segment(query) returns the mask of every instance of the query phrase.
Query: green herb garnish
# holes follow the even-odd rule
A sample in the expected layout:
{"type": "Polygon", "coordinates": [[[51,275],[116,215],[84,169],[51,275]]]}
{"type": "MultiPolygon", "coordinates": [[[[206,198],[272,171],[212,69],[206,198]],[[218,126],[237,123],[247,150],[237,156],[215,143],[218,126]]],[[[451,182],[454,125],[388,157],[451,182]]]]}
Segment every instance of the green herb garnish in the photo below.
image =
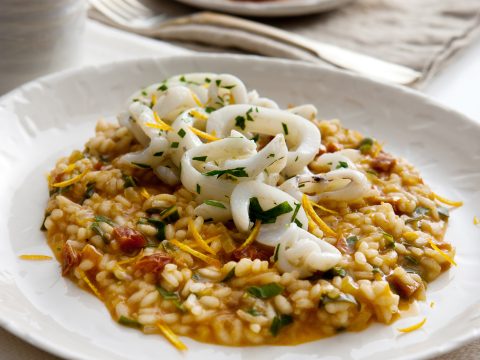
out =
{"type": "Polygon", "coordinates": [[[267,284],[258,286],[253,286],[246,288],[246,292],[252,296],[261,299],[267,299],[273,297],[282,293],[284,289],[284,287],[276,283],[271,283],[267,284]]]}
{"type": "Polygon", "coordinates": [[[270,327],[270,331],[273,336],[277,336],[280,330],[284,327],[293,323],[293,317],[289,315],[282,314],[274,317],[270,327]]]}
{"type": "Polygon", "coordinates": [[[182,128],[176,133],[182,138],[186,135],[186,134],[185,130],[182,128]]]}
{"type": "Polygon", "coordinates": [[[227,282],[232,279],[235,275],[235,267],[232,267],[232,268],[227,274],[221,281],[222,282],[227,282]]]}
{"type": "Polygon", "coordinates": [[[201,161],[201,162],[205,162],[207,158],[207,156],[202,156],[198,157],[193,157],[192,160],[201,161]]]}
{"type": "Polygon", "coordinates": [[[135,179],[131,176],[129,175],[125,175],[125,173],[122,177],[124,181],[124,188],[135,187],[137,186],[135,179]]]}
{"type": "Polygon", "coordinates": [[[196,191],[199,195],[201,192],[201,186],[198,184],[196,184],[196,191]]]}
{"type": "Polygon", "coordinates": [[[91,198],[95,192],[95,182],[88,182],[86,186],[86,190],[84,196],[84,201],[87,199],[91,198]]]}
{"type": "Polygon", "coordinates": [[[258,200],[259,199],[255,197],[250,198],[249,211],[249,216],[251,221],[254,222],[257,220],[261,220],[261,222],[266,224],[271,223],[275,223],[278,216],[291,212],[293,210],[289,203],[286,201],[268,210],[263,210],[258,200]]]}
{"type": "Polygon", "coordinates": [[[133,162],[130,163],[140,168],[146,169],[150,169],[151,167],[150,165],[141,163],[133,162]]]}
{"type": "Polygon", "coordinates": [[[288,136],[288,128],[286,124],[284,123],[282,123],[283,130],[286,136],[287,134],[288,136]]]}
{"type": "Polygon", "coordinates": [[[179,310],[184,311],[185,311],[184,307],[183,306],[180,302],[180,298],[178,294],[177,293],[168,291],[159,285],[157,285],[156,288],[157,290],[164,299],[172,301],[179,310]]]}
{"type": "Polygon", "coordinates": [[[213,200],[206,200],[203,202],[207,205],[220,208],[226,209],[225,205],[221,202],[213,200]]]}
{"type": "Polygon", "coordinates": [[[157,152],[153,154],[153,156],[158,157],[162,156],[164,153],[162,150],[161,152],[157,152]]]}
{"type": "Polygon", "coordinates": [[[273,257],[273,261],[276,262],[278,261],[278,257],[279,253],[280,244],[277,244],[275,248],[273,257]]]}
{"type": "Polygon", "coordinates": [[[217,176],[217,178],[218,178],[223,175],[229,175],[235,177],[248,177],[248,175],[245,171],[245,167],[239,167],[239,168],[220,170],[215,170],[207,172],[208,173],[203,173],[203,175],[208,176],[217,176]]]}
{"type": "Polygon", "coordinates": [[[241,128],[243,130],[245,130],[245,117],[241,116],[237,116],[235,119],[235,126],[241,128]]]}
{"type": "Polygon", "coordinates": [[[337,163],[336,169],[344,168],[348,168],[348,163],[343,161],[339,161],[338,165],[337,163]]]}
{"type": "Polygon", "coordinates": [[[118,320],[118,323],[125,326],[136,328],[140,328],[143,326],[138,321],[128,318],[122,315],[118,320]]]}
{"type": "Polygon", "coordinates": [[[171,144],[171,148],[178,148],[179,144],[179,142],[172,142],[171,144]]]}
{"type": "Polygon", "coordinates": [[[259,316],[263,314],[254,308],[250,308],[250,309],[245,310],[245,312],[251,315],[257,317],[255,316],[259,316]]]}
{"type": "Polygon", "coordinates": [[[366,154],[370,153],[372,147],[374,143],[373,139],[369,138],[365,138],[361,140],[357,147],[357,148],[362,154],[366,154]]]}

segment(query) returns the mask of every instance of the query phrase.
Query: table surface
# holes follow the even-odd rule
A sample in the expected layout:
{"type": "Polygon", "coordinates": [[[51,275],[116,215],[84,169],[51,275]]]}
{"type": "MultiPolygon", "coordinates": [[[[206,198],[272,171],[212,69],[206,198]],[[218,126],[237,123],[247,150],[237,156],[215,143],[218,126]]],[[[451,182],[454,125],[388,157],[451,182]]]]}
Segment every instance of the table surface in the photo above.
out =
{"type": "MultiPolygon", "coordinates": [[[[478,98],[480,91],[480,38],[455,57],[448,66],[421,90],[437,101],[468,116],[480,123],[480,102],[478,98]]],[[[88,20],[85,34],[84,51],[84,57],[78,66],[97,64],[118,60],[131,59],[141,57],[181,54],[191,51],[167,43],[122,32],[88,20]]],[[[42,351],[26,343],[0,328],[0,359],[7,360],[53,360],[57,358],[42,351]]],[[[438,360],[469,360],[478,359],[480,352],[480,340],[476,342],[437,359],[438,360]]]]}

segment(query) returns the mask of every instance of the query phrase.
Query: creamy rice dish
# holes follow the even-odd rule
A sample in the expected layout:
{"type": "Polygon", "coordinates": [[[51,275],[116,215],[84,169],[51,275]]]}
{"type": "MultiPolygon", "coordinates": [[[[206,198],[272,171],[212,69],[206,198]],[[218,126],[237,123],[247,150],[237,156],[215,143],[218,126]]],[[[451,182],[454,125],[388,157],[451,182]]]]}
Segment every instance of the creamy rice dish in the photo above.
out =
{"type": "Polygon", "coordinates": [[[415,300],[426,300],[426,285],[454,264],[455,249],[444,240],[450,206],[458,205],[435,194],[424,182],[415,168],[403,159],[387,154],[377,140],[346,128],[337,120],[318,120],[316,107],[309,104],[282,109],[276,102],[247,89],[241,80],[230,74],[192,73],[173,77],[140,90],[132,95],[116,122],[98,121],[94,135],[81,151],[77,150],[58,161],[48,177],[50,195],[43,225],[50,246],[61,265],[62,274],[99,298],[107,307],[116,322],[149,333],[161,333],[180,349],[186,349],[178,334],[204,342],[237,346],[269,344],[292,345],[333,335],[343,331],[360,331],[374,321],[388,324],[398,318],[400,310],[415,300]]]}

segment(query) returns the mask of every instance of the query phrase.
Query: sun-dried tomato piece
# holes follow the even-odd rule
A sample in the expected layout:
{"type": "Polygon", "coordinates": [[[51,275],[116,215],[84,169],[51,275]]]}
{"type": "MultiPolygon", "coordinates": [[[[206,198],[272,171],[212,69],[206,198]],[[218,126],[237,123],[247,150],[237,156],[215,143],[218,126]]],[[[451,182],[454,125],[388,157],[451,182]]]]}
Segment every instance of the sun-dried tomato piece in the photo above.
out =
{"type": "Polygon", "coordinates": [[[112,236],[117,242],[121,250],[126,253],[131,253],[142,248],[146,246],[147,243],[145,237],[138,231],[127,226],[118,226],[113,229],[112,236]]]}
{"type": "Polygon", "coordinates": [[[145,273],[158,273],[162,271],[167,264],[173,262],[173,258],[165,253],[157,253],[150,255],[144,256],[138,260],[134,266],[136,270],[139,270],[145,273]]]}
{"type": "Polygon", "coordinates": [[[378,156],[373,159],[371,163],[371,167],[375,170],[379,172],[381,172],[390,173],[393,169],[396,164],[396,159],[394,158],[390,155],[383,152],[381,152],[378,156]]]}
{"type": "Polygon", "coordinates": [[[243,258],[249,258],[253,260],[256,259],[265,260],[269,260],[272,255],[273,257],[274,250],[273,248],[265,247],[261,247],[257,244],[252,244],[242,249],[238,249],[232,252],[231,256],[231,260],[238,261],[243,258]]]}

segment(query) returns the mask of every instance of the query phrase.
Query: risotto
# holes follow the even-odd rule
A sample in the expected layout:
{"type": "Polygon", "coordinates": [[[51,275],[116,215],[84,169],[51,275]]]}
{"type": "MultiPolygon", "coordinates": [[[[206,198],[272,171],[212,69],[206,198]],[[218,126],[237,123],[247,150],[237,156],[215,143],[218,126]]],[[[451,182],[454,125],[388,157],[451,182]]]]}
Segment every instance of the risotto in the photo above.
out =
{"type": "Polygon", "coordinates": [[[337,120],[319,120],[314,105],[304,105],[282,110],[275,102],[247,89],[238,78],[226,74],[194,73],[174,77],[143,89],[132,95],[117,122],[98,121],[94,135],[81,151],[77,150],[59,160],[48,176],[50,196],[43,225],[50,246],[61,265],[62,274],[103,301],[114,320],[123,325],[137,328],[146,333],[161,333],[180,349],[186,348],[177,335],[187,336],[203,342],[237,346],[267,344],[290,345],[330,336],[342,331],[360,331],[373,321],[389,324],[399,316],[399,309],[415,300],[425,300],[425,287],[454,263],[455,248],[443,240],[451,207],[460,205],[435,195],[410,164],[383,151],[378,141],[346,128],[337,120]]]}

